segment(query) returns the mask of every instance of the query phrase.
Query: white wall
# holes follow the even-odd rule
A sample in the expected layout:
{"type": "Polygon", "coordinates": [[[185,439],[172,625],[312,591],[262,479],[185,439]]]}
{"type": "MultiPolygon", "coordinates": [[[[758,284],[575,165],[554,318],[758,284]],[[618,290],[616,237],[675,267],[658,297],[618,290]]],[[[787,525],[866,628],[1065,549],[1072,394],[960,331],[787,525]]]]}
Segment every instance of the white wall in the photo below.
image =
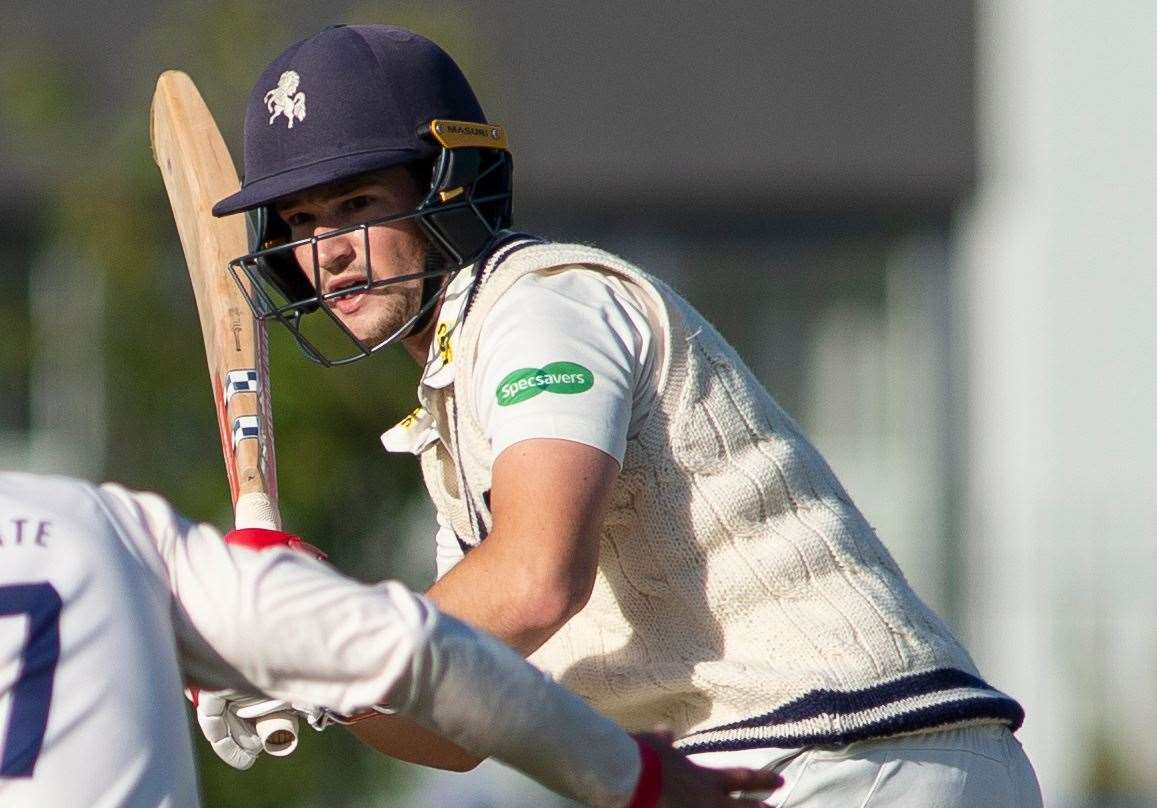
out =
{"type": "Polygon", "coordinates": [[[958,307],[967,331],[963,347],[968,398],[966,530],[973,543],[966,572],[970,642],[987,676],[1023,701],[1029,716],[1021,736],[1037,767],[1049,805],[1075,801],[1110,770],[1121,791],[1157,795],[1157,596],[1157,488],[1150,468],[1157,453],[1157,374],[1157,4],[1116,0],[1102,3],[986,0],[978,5],[980,185],[973,204],[960,218],[958,307]]]}
{"type": "Polygon", "coordinates": [[[916,229],[890,245],[884,260],[882,303],[837,299],[805,324],[809,333],[805,404],[802,415],[807,431],[896,560],[916,592],[940,614],[951,619],[955,612],[952,567],[955,549],[949,502],[951,479],[950,402],[948,398],[947,342],[949,334],[946,243],[942,234],[934,229],[916,229]]]}

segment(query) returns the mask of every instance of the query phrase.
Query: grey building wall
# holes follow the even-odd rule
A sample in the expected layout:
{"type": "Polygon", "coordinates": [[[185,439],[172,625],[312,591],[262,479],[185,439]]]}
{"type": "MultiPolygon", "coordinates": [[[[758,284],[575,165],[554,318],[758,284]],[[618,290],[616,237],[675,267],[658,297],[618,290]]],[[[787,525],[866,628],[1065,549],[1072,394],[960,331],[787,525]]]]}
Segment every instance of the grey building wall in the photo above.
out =
{"type": "MultiPolygon", "coordinates": [[[[0,46],[38,41],[75,65],[93,114],[116,120],[147,102],[139,96],[143,62],[156,62],[147,77],[206,50],[200,19],[218,7],[239,10],[233,39],[247,52],[215,65],[231,77],[245,62],[267,62],[291,39],[341,21],[398,22],[434,37],[460,60],[494,119],[508,125],[517,154],[520,197],[528,208],[557,205],[623,214],[640,209],[726,208],[739,213],[810,209],[943,209],[957,199],[973,177],[971,6],[962,0],[889,0],[867,4],[841,0],[699,3],[543,2],[512,0],[484,3],[200,3],[115,0],[77,4],[65,15],[49,4],[9,0],[0,46]],[[187,30],[187,37],[157,42],[149,32],[166,23],[187,30]]],[[[235,134],[244,99],[210,97],[228,135],[235,134]]]]}

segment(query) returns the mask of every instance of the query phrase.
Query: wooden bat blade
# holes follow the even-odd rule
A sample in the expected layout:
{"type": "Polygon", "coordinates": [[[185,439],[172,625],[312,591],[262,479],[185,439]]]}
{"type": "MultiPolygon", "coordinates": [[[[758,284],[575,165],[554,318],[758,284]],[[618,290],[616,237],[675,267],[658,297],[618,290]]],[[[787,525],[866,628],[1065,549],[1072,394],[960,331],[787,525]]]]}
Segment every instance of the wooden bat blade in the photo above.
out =
{"type": "Polygon", "coordinates": [[[213,203],[239,189],[238,176],[227,147],[208,108],[192,80],[182,71],[167,71],[159,77],[153,99],[150,120],[150,136],[154,158],[161,171],[184,253],[199,315],[225,462],[234,501],[240,493],[262,492],[276,498],[275,461],[269,407],[267,356],[264,330],[254,321],[245,299],[227,269],[229,261],[249,251],[244,217],[232,216],[217,219],[210,214],[213,203]]]}
{"type": "MultiPolygon", "coordinates": [[[[150,136],[154,159],[161,170],[187,263],[201,325],[225,463],[234,503],[242,493],[265,493],[276,510],[275,460],[268,380],[268,356],[264,330],[255,321],[242,294],[227,269],[229,261],[249,251],[246,230],[242,216],[212,217],[212,204],[239,189],[239,180],[228,149],[208,108],[191,79],[181,71],[167,71],[158,78],[150,116],[150,136]]],[[[291,711],[256,718],[256,726],[264,747],[271,755],[288,755],[297,745],[297,717],[291,711]]]]}
{"type": "Polygon", "coordinates": [[[236,191],[239,181],[229,153],[212,116],[191,79],[183,72],[167,71],[159,77],[152,104],[150,136],[154,159],[161,170],[186,259],[202,323],[207,357],[211,366],[218,364],[219,345],[215,339],[216,323],[238,295],[225,269],[228,261],[248,251],[244,221],[238,216],[215,220],[210,213],[211,207],[219,199],[236,191]]]}

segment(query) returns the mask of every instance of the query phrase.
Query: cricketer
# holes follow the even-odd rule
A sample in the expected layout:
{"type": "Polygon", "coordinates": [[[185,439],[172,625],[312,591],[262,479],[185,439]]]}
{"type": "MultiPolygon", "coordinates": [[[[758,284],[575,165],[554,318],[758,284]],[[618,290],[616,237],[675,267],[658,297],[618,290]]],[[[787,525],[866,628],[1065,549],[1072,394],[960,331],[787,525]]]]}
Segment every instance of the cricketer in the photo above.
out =
{"type": "MultiPolygon", "coordinates": [[[[335,26],[290,46],[265,68],[249,97],[244,128],[244,183],[213,209],[220,216],[251,212],[255,236],[251,252],[233,261],[232,270],[252,283],[255,315],[287,326],[309,358],[327,365],[362,360],[396,343],[423,367],[415,412],[382,435],[386,450],[415,454],[438,515],[438,577],[426,595],[439,609],[496,636],[628,730],[670,727],[678,748],[711,765],[745,765],[780,772],[787,784],[768,801],[783,806],[1040,806],[1034,769],[1013,734],[1025,718],[1020,704],[985,680],[952,630],[914,593],[889,553],[816,449],[711,324],[666,284],[613,254],[512,229],[512,152],[502,125],[488,121],[468,81],[448,54],[418,34],[390,26],[335,26]],[[317,322],[333,325],[345,343],[317,339],[317,322]]],[[[403,760],[466,769],[479,757],[399,716],[381,716],[354,728],[365,741],[403,760]]]]}

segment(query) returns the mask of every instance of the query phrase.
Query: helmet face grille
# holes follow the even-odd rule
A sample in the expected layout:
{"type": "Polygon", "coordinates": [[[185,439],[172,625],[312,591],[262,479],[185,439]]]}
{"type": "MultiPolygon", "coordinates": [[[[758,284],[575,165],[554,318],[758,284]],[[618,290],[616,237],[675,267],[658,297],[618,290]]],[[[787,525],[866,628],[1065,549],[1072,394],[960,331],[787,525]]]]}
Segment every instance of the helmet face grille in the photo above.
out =
{"type": "Polygon", "coordinates": [[[251,252],[231,261],[228,268],[259,322],[276,321],[287,327],[307,358],[326,366],[346,364],[361,359],[410,335],[419,323],[424,324],[454,273],[481,257],[511,222],[511,193],[512,165],[509,153],[498,149],[445,149],[435,162],[429,192],[417,208],[410,212],[345,227],[305,239],[289,241],[289,227],[265,207],[251,219],[251,252]],[[419,279],[423,280],[420,310],[389,336],[374,344],[364,344],[341,321],[332,308],[336,300],[419,279]],[[422,271],[396,277],[375,279],[370,256],[369,228],[390,225],[415,219],[443,260],[429,260],[422,271]],[[318,245],[327,239],[344,237],[360,233],[368,273],[366,282],[326,294],[322,294],[322,270],[318,258],[318,245]],[[303,266],[298,257],[307,246],[312,266],[303,266]]]}

